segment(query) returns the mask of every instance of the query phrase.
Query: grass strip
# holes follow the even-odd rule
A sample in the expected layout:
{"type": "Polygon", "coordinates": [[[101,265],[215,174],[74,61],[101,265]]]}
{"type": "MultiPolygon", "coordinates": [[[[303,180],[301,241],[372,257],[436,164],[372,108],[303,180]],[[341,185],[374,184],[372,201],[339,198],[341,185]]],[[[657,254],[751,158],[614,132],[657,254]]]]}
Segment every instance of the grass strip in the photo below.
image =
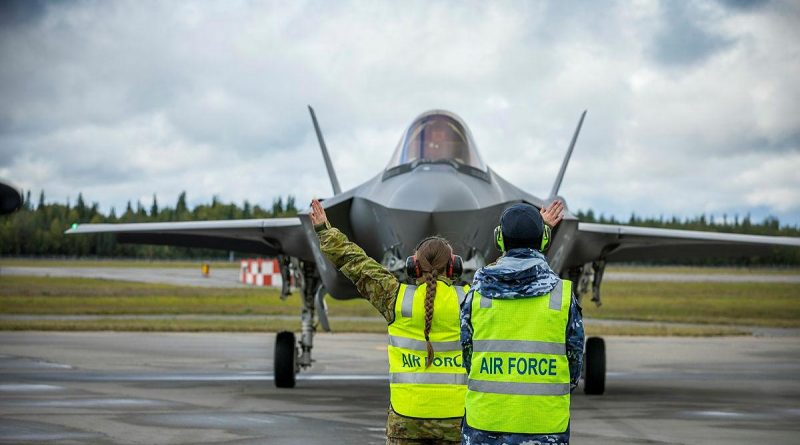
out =
{"type": "Polygon", "coordinates": [[[751,332],[742,329],[722,327],[690,326],[678,326],[660,325],[656,324],[652,326],[594,326],[587,324],[585,327],[586,336],[650,336],[691,337],[733,336],[751,335],[751,332]]]}
{"type": "Polygon", "coordinates": [[[708,266],[667,266],[609,265],[606,269],[606,273],[638,273],[646,275],[649,274],[675,274],[698,275],[737,275],[741,276],[754,275],[786,275],[793,276],[800,275],[800,268],[795,266],[783,267],[730,267],[708,266]]]}
{"type": "Polygon", "coordinates": [[[603,283],[603,305],[599,308],[589,301],[584,299],[584,315],[591,318],[729,325],[748,325],[770,327],[800,327],[800,285],[791,283],[711,283],[693,282],[689,283],[655,282],[642,283],[624,282],[603,283]]]}
{"type": "MultiPolygon", "coordinates": [[[[285,300],[280,299],[277,290],[266,288],[209,288],[78,278],[0,276],[0,314],[59,315],[161,315],[165,314],[238,315],[295,315],[301,312],[301,300],[296,294],[285,300]]],[[[584,300],[584,315],[589,318],[727,325],[747,325],[767,327],[800,327],[800,285],[792,283],[738,283],[610,282],[603,285],[603,307],[597,308],[589,300],[584,300]]],[[[366,301],[361,299],[343,301],[328,299],[331,317],[344,316],[373,317],[380,323],[378,312],[366,301]]],[[[70,326],[102,325],[96,321],[24,321],[4,322],[8,326],[29,326],[40,330],[46,325],[61,326],[65,329],[91,329],[70,326]]],[[[180,324],[188,329],[241,329],[232,327],[216,328],[219,323],[206,320],[181,320],[180,324]]],[[[169,323],[163,320],[127,320],[130,325],[152,324],[157,329],[168,329],[169,323]]],[[[601,328],[634,332],[638,335],[651,335],[642,327],[622,327],[601,328]]],[[[246,327],[259,324],[254,322],[232,321],[233,325],[246,327]]],[[[681,330],[676,327],[647,328],[659,330],[681,330]]],[[[120,320],[114,320],[112,330],[122,325],[120,320]]],[[[722,335],[731,335],[723,329],[722,335]]]]}
{"type": "MultiPolygon", "coordinates": [[[[216,320],[190,320],[182,319],[160,320],[128,319],[124,320],[112,319],[82,320],[25,320],[21,321],[13,320],[0,321],[0,331],[19,331],[26,330],[49,331],[127,331],[150,332],[262,332],[299,331],[299,320],[270,319],[229,320],[222,319],[216,320]]],[[[373,321],[340,321],[332,322],[333,332],[386,333],[386,322],[381,319],[377,318],[373,321]]]]}
{"type": "MultiPolygon", "coordinates": [[[[247,288],[214,288],[131,282],[84,278],[0,276],[0,314],[61,315],[192,314],[247,315],[298,315],[302,307],[298,292],[285,300],[281,300],[277,289],[259,287],[247,288]]],[[[364,299],[340,300],[328,298],[329,310],[332,314],[347,316],[379,316],[376,310],[364,299]]]]}

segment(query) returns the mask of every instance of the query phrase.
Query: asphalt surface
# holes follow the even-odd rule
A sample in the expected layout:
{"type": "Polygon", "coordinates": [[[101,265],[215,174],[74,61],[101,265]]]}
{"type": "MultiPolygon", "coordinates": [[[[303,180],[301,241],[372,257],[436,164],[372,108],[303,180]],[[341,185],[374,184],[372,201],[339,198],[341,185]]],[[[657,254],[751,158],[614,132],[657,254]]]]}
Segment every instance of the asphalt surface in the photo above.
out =
{"type": "MultiPolygon", "coordinates": [[[[315,366],[301,375],[296,389],[275,389],[271,376],[274,334],[74,333],[0,332],[0,443],[105,444],[382,444],[388,393],[385,335],[361,334],[323,334],[315,338],[315,366]]],[[[579,391],[573,396],[572,444],[677,444],[800,443],[800,342],[795,338],[635,338],[607,337],[609,375],[606,395],[588,397],[579,391]]]]}
{"type": "Polygon", "coordinates": [[[239,268],[214,268],[208,277],[202,276],[199,264],[197,268],[163,268],[145,267],[139,268],[105,267],[24,267],[8,266],[0,267],[0,276],[66,277],[70,278],[74,277],[91,278],[140,282],[209,287],[222,287],[243,288],[248,286],[239,281],[239,268]]]}
{"type": "MultiPolygon", "coordinates": [[[[209,277],[203,277],[200,272],[200,268],[158,268],[149,267],[139,268],[107,267],[27,267],[5,266],[0,268],[0,275],[67,277],[78,277],[145,282],[155,282],[171,284],[211,287],[247,287],[239,281],[239,268],[213,268],[209,277]]],[[[771,283],[800,283],[800,274],[769,274],[745,273],[738,275],[732,274],[706,273],[688,274],[651,272],[609,272],[604,275],[604,282],[626,281],[643,282],[724,282],[733,283],[748,282],[771,283]]]]}

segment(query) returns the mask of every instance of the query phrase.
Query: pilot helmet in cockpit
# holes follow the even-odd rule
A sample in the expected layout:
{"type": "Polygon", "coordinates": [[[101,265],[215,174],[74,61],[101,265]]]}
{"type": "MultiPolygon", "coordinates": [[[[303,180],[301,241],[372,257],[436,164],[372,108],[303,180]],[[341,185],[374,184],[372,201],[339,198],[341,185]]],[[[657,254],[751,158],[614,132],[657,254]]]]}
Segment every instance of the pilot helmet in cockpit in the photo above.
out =
{"type": "Polygon", "coordinates": [[[443,160],[453,160],[467,165],[469,158],[468,144],[463,129],[457,122],[444,115],[434,115],[420,121],[416,128],[412,128],[408,137],[409,152],[416,154],[417,159],[424,159],[432,161],[443,160]]]}
{"type": "Polygon", "coordinates": [[[478,153],[471,135],[467,127],[459,117],[449,112],[441,110],[432,110],[417,117],[404,133],[387,167],[387,171],[401,166],[412,165],[417,161],[450,163],[457,169],[465,166],[486,172],[486,167],[478,153]]]}

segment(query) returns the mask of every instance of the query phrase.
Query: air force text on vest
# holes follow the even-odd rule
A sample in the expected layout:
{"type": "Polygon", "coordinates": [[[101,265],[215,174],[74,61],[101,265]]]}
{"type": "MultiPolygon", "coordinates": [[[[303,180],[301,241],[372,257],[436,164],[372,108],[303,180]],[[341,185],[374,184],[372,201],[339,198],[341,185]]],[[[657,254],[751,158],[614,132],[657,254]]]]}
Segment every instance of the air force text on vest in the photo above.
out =
{"type": "Polygon", "coordinates": [[[516,357],[511,356],[506,360],[502,357],[482,357],[480,363],[480,373],[496,375],[500,374],[537,375],[541,376],[546,375],[554,376],[557,375],[557,366],[555,358],[516,357]]]}
{"type": "MultiPolygon", "coordinates": [[[[462,362],[460,354],[459,356],[449,357],[433,357],[432,366],[437,367],[445,366],[448,367],[462,367],[462,362]]],[[[416,368],[423,367],[422,363],[423,363],[422,357],[408,353],[402,353],[402,367],[416,368]]]]}

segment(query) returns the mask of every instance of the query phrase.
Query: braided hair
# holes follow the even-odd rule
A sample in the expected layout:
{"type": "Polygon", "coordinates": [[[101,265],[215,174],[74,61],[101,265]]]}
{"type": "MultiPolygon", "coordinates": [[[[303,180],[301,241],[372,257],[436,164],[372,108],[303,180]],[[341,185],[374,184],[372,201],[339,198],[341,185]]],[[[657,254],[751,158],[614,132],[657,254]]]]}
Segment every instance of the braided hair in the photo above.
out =
{"type": "Polygon", "coordinates": [[[434,298],[436,293],[437,279],[439,275],[446,275],[446,270],[452,254],[452,249],[448,242],[443,238],[437,237],[433,237],[423,241],[419,246],[416,252],[416,257],[426,284],[426,294],[424,302],[425,312],[425,316],[424,337],[426,341],[427,356],[426,359],[426,368],[430,367],[434,356],[434,351],[429,338],[432,322],[434,307],[434,298]]]}

